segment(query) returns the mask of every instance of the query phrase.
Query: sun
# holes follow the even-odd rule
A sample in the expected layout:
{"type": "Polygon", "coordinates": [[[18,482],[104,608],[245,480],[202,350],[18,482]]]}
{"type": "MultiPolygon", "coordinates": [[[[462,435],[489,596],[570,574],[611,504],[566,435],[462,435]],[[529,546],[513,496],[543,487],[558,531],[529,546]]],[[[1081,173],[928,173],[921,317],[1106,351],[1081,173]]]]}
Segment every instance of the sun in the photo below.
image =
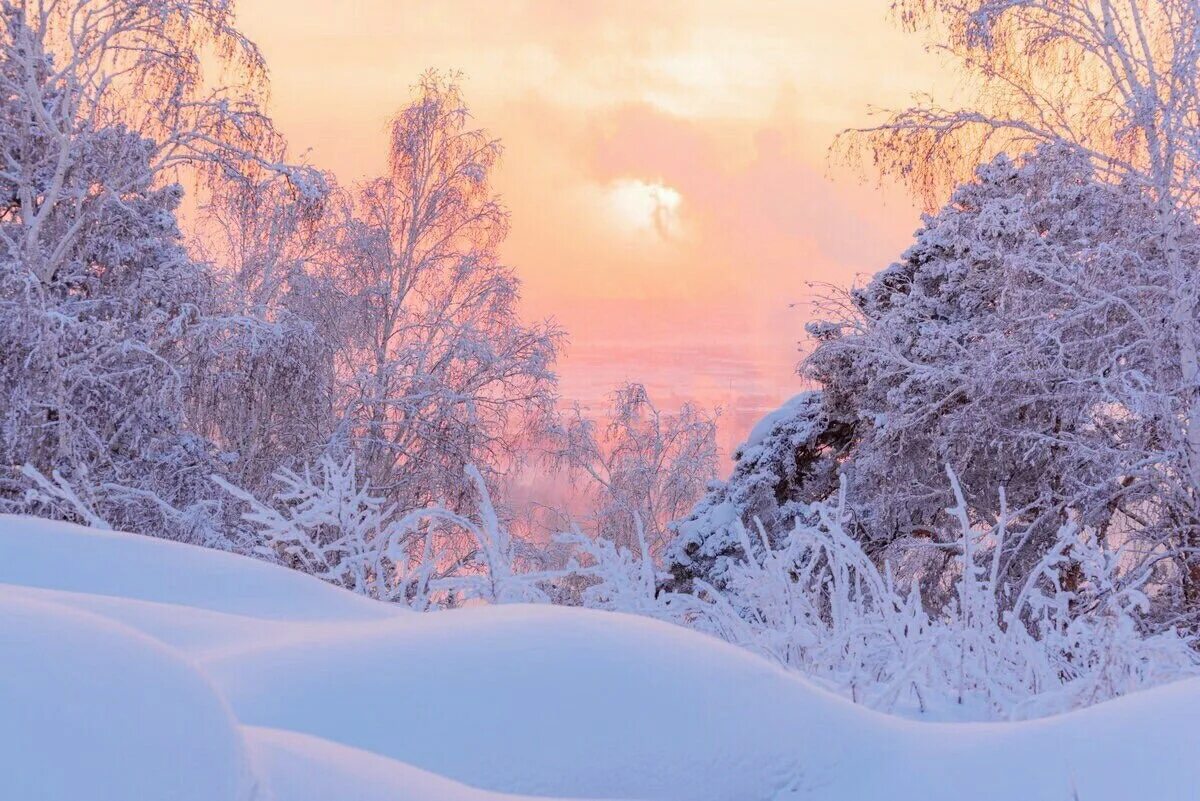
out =
{"type": "Polygon", "coordinates": [[[611,183],[607,192],[607,199],[610,207],[617,219],[626,227],[635,231],[653,232],[663,239],[671,239],[679,235],[681,223],[680,217],[683,195],[676,189],[659,182],[648,182],[633,178],[622,178],[611,183]]]}

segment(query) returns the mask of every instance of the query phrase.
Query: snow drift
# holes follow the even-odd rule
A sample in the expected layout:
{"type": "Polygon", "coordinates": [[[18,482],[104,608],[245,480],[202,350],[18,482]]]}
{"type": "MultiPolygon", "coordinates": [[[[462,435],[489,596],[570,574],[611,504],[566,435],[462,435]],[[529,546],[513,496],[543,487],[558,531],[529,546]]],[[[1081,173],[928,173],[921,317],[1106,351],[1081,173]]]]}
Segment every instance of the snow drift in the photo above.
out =
{"type": "Polygon", "coordinates": [[[58,801],[144,798],[219,801],[312,801],[341,798],[493,801],[518,795],[694,801],[783,801],[787,799],[1027,799],[1101,801],[1193,799],[1200,780],[1199,680],[1180,682],[1068,714],[1024,723],[934,724],[903,720],[858,707],[742,650],[703,635],[652,620],[599,611],[514,605],[418,615],[356,597],[311,578],[235,556],[146,538],[15,517],[0,517],[0,773],[19,798],[58,801]]]}
{"type": "Polygon", "coordinates": [[[0,589],[0,777],[1,797],[28,801],[80,799],[170,799],[174,801],[254,801],[262,797],[252,774],[239,728],[217,690],[185,657],[133,629],[70,607],[20,598],[22,588],[5,586],[0,589]]]}

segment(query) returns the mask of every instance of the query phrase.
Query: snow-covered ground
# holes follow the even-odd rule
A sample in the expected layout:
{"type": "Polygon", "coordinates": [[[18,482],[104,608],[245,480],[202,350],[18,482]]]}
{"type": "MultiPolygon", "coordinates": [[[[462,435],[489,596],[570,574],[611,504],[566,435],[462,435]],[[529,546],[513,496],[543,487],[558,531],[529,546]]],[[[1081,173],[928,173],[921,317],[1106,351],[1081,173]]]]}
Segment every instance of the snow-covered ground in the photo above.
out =
{"type": "Polygon", "coordinates": [[[97,531],[27,518],[0,517],[0,798],[27,801],[322,801],[480,801],[529,797],[754,801],[897,799],[1096,801],[1193,801],[1200,796],[1200,680],[1184,681],[1061,716],[1020,723],[934,724],[893,718],[856,706],[731,645],[653,620],[603,612],[542,606],[499,606],[420,615],[360,598],[299,574],[244,558],[133,535],[97,531]]]}

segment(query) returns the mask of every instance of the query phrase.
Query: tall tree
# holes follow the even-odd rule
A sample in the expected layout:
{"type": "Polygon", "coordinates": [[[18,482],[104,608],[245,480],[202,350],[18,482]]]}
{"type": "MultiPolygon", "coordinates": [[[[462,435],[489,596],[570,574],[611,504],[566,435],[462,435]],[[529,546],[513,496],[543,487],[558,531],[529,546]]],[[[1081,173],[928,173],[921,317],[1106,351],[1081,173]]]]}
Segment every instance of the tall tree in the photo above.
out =
{"type": "Polygon", "coordinates": [[[324,278],[345,302],[337,363],[343,436],[359,454],[358,463],[376,490],[406,509],[441,501],[456,507],[471,491],[464,479],[464,467],[473,463],[492,479],[517,452],[524,432],[544,421],[554,402],[555,378],[552,368],[561,334],[553,324],[526,324],[518,314],[519,280],[497,253],[508,229],[508,215],[488,183],[500,152],[500,143],[474,128],[455,80],[430,72],[417,85],[415,98],[392,122],[388,173],[340,194],[342,220],[324,278]]]}
{"type": "Polygon", "coordinates": [[[1163,267],[1160,279],[1172,289],[1162,301],[1162,324],[1171,334],[1180,382],[1174,409],[1177,424],[1163,435],[1171,438],[1177,499],[1186,498],[1187,512],[1176,508],[1183,544],[1178,554],[1185,564],[1183,579],[1190,606],[1200,610],[1200,327],[1195,261],[1187,256],[1185,238],[1200,206],[1200,139],[1194,135],[1200,120],[1200,6],[1191,0],[904,0],[896,5],[903,23],[937,37],[935,47],[960,66],[969,102],[951,108],[927,99],[891,115],[879,126],[845,134],[840,142],[849,152],[869,153],[884,172],[906,178],[931,204],[939,201],[953,184],[968,177],[975,165],[1002,151],[1013,156],[1050,142],[1064,142],[1090,161],[1100,179],[1142,191],[1156,210],[1144,233],[1155,238],[1163,267]]]}
{"type": "Polygon", "coordinates": [[[0,422],[0,502],[7,508],[28,509],[29,475],[41,474],[38,510],[155,533],[204,539],[211,508],[201,501],[211,448],[186,430],[183,402],[193,333],[201,323],[212,285],[208,271],[188,258],[175,220],[183,189],[174,180],[183,170],[215,180],[238,174],[246,163],[264,164],[259,146],[275,137],[259,106],[266,74],[258,50],[233,27],[233,6],[223,0],[50,0],[3,4],[0,13],[0,183],[5,200],[0,225],[0,391],[5,399],[0,422]],[[223,65],[237,83],[224,88],[207,81],[206,65],[223,65]]]}

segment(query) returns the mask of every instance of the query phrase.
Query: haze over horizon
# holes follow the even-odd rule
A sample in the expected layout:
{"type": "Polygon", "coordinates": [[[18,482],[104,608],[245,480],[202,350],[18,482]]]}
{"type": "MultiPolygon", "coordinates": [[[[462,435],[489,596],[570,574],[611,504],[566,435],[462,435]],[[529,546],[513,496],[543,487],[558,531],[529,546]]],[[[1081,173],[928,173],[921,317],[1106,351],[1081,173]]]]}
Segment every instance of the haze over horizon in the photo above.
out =
{"type": "Polygon", "coordinates": [[[767,3],[731,11],[714,3],[609,3],[600,8],[533,1],[496,4],[463,0],[433,6],[362,0],[328,15],[315,0],[249,0],[240,6],[240,22],[272,64],[272,114],[297,153],[348,181],[383,169],[388,119],[411,98],[410,87],[426,69],[459,70],[476,123],[504,142],[505,153],[494,183],[511,212],[511,231],[502,253],[522,277],[525,314],[558,319],[571,338],[558,364],[563,397],[596,408],[619,381],[641,381],[661,405],[674,408],[687,399],[723,408],[721,446],[731,451],[758,417],[803,387],[795,372],[811,282],[842,285],[884,267],[901,253],[919,221],[915,205],[900,189],[883,189],[827,159],[827,149],[838,130],[870,122],[869,108],[904,105],[913,87],[939,87],[937,61],[890,19],[887,1],[767,3]]]}

